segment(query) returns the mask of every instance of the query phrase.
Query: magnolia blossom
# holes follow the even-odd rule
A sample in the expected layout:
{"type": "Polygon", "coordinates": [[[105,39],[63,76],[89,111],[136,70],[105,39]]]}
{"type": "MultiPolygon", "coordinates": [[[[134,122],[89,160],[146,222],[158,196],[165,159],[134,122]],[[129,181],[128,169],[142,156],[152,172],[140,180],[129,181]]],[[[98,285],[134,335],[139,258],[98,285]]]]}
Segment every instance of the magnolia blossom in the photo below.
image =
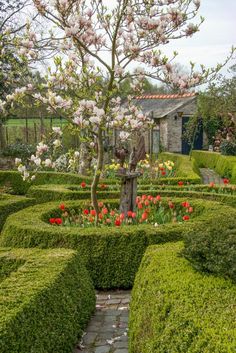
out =
{"type": "Polygon", "coordinates": [[[54,133],[60,136],[62,136],[63,133],[62,132],[60,127],[53,127],[52,129],[54,133]]]}
{"type": "Polygon", "coordinates": [[[57,139],[53,141],[53,145],[57,148],[61,146],[61,141],[58,139],[57,139]]]}
{"type": "Polygon", "coordinates": [[[17,166],[22,163],[22,159],[20,158],[15,158],[15,165],[17,166]]]}
{"type": "Polygon", "coordinates": [[[36,155],[38,156],[44,153],[45,152],[47,152],[49,147],[45,144],[42,142],[40,142],[37,146],[36,151],[37,149],[36,155]]]}
{"type": "Polygon", "coordinates": [[[120,139],[121,141],[125,141],[129,138],[130,134],[130,133],[123,131],[122,130],[119,134],[120,139]]]}
{"type": "Polygon", "coordinates": [[[51,159],[47,158],[48,159],[45,159],[44,163],[46,167],[50,167],[48,168],[52,167],[53,163],[52,163],[51,159]]]}

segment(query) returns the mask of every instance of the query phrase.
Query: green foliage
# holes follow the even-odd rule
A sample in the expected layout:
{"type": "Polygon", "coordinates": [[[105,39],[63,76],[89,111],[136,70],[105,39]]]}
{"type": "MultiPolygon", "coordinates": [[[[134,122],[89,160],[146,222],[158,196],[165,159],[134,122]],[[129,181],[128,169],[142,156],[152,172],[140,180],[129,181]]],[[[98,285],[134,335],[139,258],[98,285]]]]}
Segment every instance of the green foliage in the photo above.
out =
{"type": "Polygon", "coordinates": [[[223,156],[218,153],[214,152],[202,151],[192,151],[192,156],[195,160],[199,168],[200,167],[206,167],[212,169],[214,169],[217,173],[223,177],[225,177],[229,178],[231,183],[236,183],[236,157],[232,156],[223,156]]]}
{"type": "Polygon", "coordinates": [[[4,194],[0,194],[0,230],[1,230],[7,217],[11,214],[31,205],[35,204],[35,200],[31,198],[22,197],[18,196],[12,196],[4,194]]]}
{"type": "Polygon", "coordinates": [[[236,309],[235,305],[236,287],[229,280],[203,275],[194,271],[186,259],[180,257],[179,253],[182,249],[182,243],[168,244],[149,247],[145,254],[135,280],[132,295],[129,324],[129,353],[136,353],[224,353],[232,353],[236,351],[236,328],[235,323],[236,309]]]}
{"type": "Polygon", "coordinates": [[[208,88],[205,92],[199,94],[198,99],[198,115],[202,117],[204,129],[207,135],[209,142],[209,144],[213,144],[214,138],[218,130],[228,126],[230,120],[228,114],[236,111],[236,77],[235,75],[231,78],[220,77],[217,83],[210,84],[208,88]]]}
{"type": "Polygon", "coordinates": [[[231,141],[224,140],[221,144],[220,148],[221,152],[222,155],[235,156],[236,156],[236,143],[231,141]]]}
{"type": "Polygon", "coordinates": [[[218,215],[217,220],[207,220],[204,224],[197,224],[193,231],[187,232],[184,237],[185,248],[183,252],[184,256],[188,259],[197,270],[199,270],[229,278],[236,282],[236,221],[234,213],[230,213],[226,216],[218,215]]]}
{"type": "Polygon", "coordinates": [[[2,155],[5,156],[15,157],[25,159],[30,158],[31,155],[35,153],[35,147],[31,145],[20,142],[22,141],[17,140],[14,144],[11,144],[5,147],[2,152],[2,155]]]}
{"type": "MultiPolygon", "coordinates": [[[[225,216],[230,212],[236,216],[236,210],[230,207],[211,202],[199,200],[195,200],[190,203],[194,209],[193,217],[190,221],[179,224],[172,223],[157,227],[150,225],[141,224],[137,226],[121,227],[93,228],[79,229],[76,227],[55,227],[50,225],[48,221],[50,217],[58,217],[60,213],[58,202],[51,203],[34,206],[21,211],[8,217],[7,221],[3,229],[0,241],[0,246],[27,247],[38,247],[45,248],[62,247],[78,249],[80,255],[84,260],[87,268],[93,280],[94,284],[97,288],[131,288],[135,275],[143,255],[148,245],[160,243],[182,239],[184,233],[195,227],[197,222],[204,222],[209,218],[213,218],[217,217],[221,214],[225,216]]],[[[88,204],[88,201],[66,201],[66,207],[70,208],[83,207],[88,204]]],[[[109,200],[110,205],[118,206],[118,201],[109,200]]],[[[186,199],[171,199],[176,203],[186,201],[186,199]]]]}
{"type": "Polygon", "coordinates": [[[95,293],[90,279],[87,272],[76,253],[70,250],[61,250],[11,249],[1,248],[0,253],[1,263],[5,263],[5,274],[0,291],[1,306],[0,315],[0,353],[51,353],[55,352],[60,353],[71,352],[79,336],[81,336],[84,328],[95,306],[95,293]],[[15,268],[12,266],[15,261],[15,268]]]}

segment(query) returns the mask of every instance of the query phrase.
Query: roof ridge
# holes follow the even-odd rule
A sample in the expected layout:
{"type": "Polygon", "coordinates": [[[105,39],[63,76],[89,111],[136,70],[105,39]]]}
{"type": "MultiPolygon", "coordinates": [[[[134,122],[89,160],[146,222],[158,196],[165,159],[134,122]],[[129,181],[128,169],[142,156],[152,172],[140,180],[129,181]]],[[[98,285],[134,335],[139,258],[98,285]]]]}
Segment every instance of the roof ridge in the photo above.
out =
{"type": "Polygon", "coordinates": [[[190,92],[192,93],[175,94],[148,94],[140,96],[136,96],[135,99],[170,99],[181,98],[185,98],[197,96],[197,93],[195,92],[190,92]]]}

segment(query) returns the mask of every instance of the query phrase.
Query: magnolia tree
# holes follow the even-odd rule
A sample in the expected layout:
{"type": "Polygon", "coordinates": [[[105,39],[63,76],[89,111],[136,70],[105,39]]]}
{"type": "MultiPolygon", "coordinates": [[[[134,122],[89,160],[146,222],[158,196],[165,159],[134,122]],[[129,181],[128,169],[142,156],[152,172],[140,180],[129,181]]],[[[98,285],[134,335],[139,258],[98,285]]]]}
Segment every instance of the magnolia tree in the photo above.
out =
{"type": "MultiPolygon", "coordinates": [[[[35,104],[43,104],[48,106],[48,110],[59,114],[65,118],[80,136],[88,151],[96,157],[96,167],[91,188],[91,201],[98,214],[98,204],[96,191],[103,168],[105,138],[111,129],[116,128],[120,130],[120,139],[127,140],[133,131],[140,132],[152,123],[144,113],[132,103],[132,96],[142,93],[142,87],[146,77],[158,79],[159,81],[178,86],[180,91],[186,90],[213,78],[222,65],[218,65],[215,69],[207,69],[203,66],[197,72],[192,62],[189,75],[182,75],[175,71],[173,61],[177,54],[174,52],[172,57],[168,58],[162,53],[161,48],[172,40],[191,36],[198,31],[203,18],[198,19],[194,22],[190,22],[196,18],[200,4],[200,0],[153,0],[149,1],[133,0],[123,0],[111,1],[107,7],[107,1],[97,0],[32,0],[39,14],[45,19],[45,26],[50,28],[47,38],[47,46],[57,47],[62,55],[55,58],[53,69],[49,68],[45,84],[37,87],[30,83],[24,87],[19,88],[7,97],[8,101],[23,101],[25,97],[30,96],[35,100],[35,104]],[[119,95],[119,85],[126,79],[132,80],[131,90],[128,96],[126,106],[122,105],[119,95]]],[[[35,32],[28,27],[24,38],[21,42],[20,54],[24,56],[37,57],[42,41],[35,32]]],[[[36,164],[41,162],[36,154],[36,164]]],[[[48,166],[54,164],[47,161],[48,166]]]]}

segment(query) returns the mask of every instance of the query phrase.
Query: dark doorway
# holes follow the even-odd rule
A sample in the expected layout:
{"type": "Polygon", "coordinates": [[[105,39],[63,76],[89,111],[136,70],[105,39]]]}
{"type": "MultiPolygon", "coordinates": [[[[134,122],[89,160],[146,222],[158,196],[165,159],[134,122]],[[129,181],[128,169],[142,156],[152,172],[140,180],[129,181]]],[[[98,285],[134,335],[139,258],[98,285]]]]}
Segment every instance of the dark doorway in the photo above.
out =
{"type": "MultiPolygon", "coordinates": [[[[203,147],[203,128],[202,121],[199,117],[198,122],[197,133],[196,133],[194,142],[193,147],[193,149],[201,150],[203,147]]],[[[191,144],[189,144],[186,140],[182,139],[182,154],[184,154],[188,155],[190,152],[191,148],[191,144]]],[[[185,117],[185,115],[182,119],[182,137],[186,129],[186,125],[189,120],[189,117],[185,117]]]]}

